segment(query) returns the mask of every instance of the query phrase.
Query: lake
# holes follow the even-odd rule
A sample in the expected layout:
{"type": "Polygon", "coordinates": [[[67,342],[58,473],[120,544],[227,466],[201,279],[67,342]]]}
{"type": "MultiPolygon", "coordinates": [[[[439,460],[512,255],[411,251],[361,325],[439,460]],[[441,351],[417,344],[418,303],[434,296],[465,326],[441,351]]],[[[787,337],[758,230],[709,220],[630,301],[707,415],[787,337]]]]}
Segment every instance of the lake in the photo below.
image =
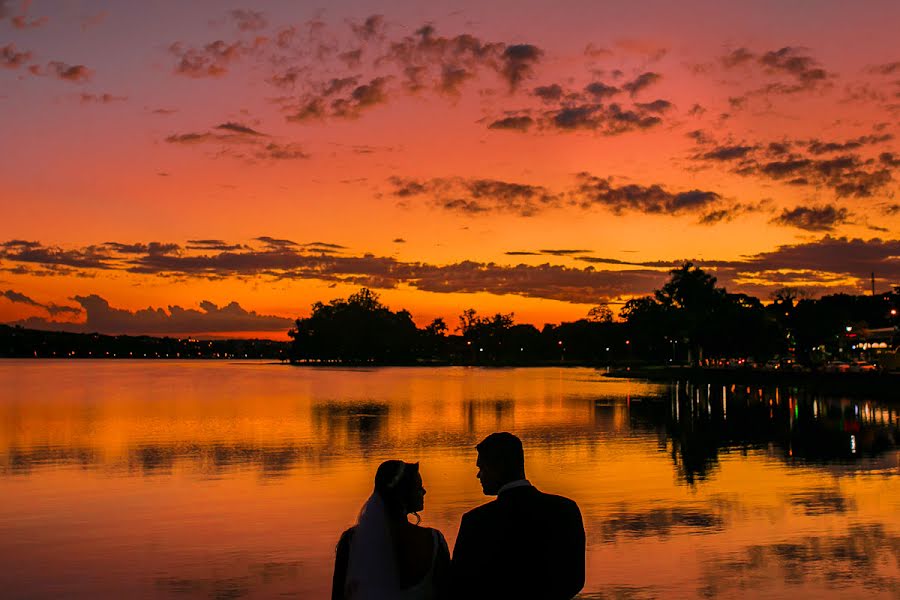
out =
{"type": "Polygon", "coordinates": [[[6,598],[328,598],[335,543],[370,493],[376,465],[389,457],[420,462],[427,494],[421,524],[441,529],[452,547],[462,513],[486,501],[476,478],[474,445],[490,432],[508,430],[523,438],[528,477],[539,489],[575,498],[583,512],[588,541],[587,584],[581,598],[803,598],[900,598],[900,404],[812,395],[802,389],[648,383],[604,378],[598,370],[579,368],[393,368],[371,369],[308,368],[249,362],[0,360],[0,595],[6,598]]]}

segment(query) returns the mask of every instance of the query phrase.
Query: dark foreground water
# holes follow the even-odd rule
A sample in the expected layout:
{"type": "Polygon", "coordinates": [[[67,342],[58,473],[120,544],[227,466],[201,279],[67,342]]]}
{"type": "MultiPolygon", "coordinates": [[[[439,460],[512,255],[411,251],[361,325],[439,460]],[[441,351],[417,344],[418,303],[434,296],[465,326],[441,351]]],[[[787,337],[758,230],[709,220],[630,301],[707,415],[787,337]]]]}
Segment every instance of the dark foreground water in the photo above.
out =
{"type": "Polygon", "coordinates": [[[0,366],[0,597],[11,598],[326,598],[329,588],[334,544],[369,493],[375,466],[388,457],[420,462],[427,492],[423,524],[442,529],[452,547],[461,514],[485,500],[476,479],[474,444],[491,431],[510,430],[524,438],[529,478],[540,488],[575,498],[584,513],[588,542],[586,598],[900,598],[900,470],[898,404],[810,396],[801,389],[672,386],[606,379],[590,369],[314,369],[249,363],[37,361],[1,361],[0,366]]]}

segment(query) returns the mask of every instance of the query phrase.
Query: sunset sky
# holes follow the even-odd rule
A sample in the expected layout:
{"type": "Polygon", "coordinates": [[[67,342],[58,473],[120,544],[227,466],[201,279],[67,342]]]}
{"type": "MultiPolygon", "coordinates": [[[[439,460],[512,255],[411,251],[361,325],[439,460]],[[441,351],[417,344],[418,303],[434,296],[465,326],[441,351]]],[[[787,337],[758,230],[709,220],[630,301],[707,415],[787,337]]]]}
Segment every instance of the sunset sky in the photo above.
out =
{"type": "Polygon", "coordinates": [[[0,0],[0,320],[36,327],[106,332],[283,337],[293,318],[308,316],[311,304],[370,287],[393,309],[407,308],[421,326],[441,315],[453,326],[461,310],[514,312],[518,322],[543,323],[579,319],[601,301],[617,310],[626,299],[652,291],[685,259],[714,272],[723,286],[764,298],[786,284],[821,293],[868,291],[873,271],[879,292],[900,284],[900,51],[896,34],[900,3],[890,1],[702,2],[456,2],[370,1],[296,2],[0,0]]]}

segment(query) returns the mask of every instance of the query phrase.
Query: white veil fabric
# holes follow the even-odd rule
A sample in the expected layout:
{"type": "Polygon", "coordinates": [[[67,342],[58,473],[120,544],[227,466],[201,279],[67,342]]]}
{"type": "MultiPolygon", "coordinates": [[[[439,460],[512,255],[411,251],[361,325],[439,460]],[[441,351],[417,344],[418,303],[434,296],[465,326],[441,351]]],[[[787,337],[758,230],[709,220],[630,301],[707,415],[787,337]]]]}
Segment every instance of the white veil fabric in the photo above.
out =
{"type": "Polygon", "coordinates": [[[362,508],[350,545],[345,592],[347,598],[354,600],[393,600],[399,596],[400,592],[394,549],[383,499],[378,492],[373,492],[362,508]]]}

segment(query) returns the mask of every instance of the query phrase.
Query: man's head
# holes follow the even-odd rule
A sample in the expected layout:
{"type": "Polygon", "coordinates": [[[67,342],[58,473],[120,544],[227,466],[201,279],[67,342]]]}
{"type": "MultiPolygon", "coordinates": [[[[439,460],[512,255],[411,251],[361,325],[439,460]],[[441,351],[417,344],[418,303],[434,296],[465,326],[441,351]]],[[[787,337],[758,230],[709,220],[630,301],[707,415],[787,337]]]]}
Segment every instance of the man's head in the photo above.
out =
{"type": "Polygon", "coordinates": [[[479,470],[477,476],[480,481],[485,495],[496,495],[501,487],[507,483],[525,478],[523,446],[519,438],[508,432],[492,433],[476,446],[478,453],[477,465],[479,470]]]}

